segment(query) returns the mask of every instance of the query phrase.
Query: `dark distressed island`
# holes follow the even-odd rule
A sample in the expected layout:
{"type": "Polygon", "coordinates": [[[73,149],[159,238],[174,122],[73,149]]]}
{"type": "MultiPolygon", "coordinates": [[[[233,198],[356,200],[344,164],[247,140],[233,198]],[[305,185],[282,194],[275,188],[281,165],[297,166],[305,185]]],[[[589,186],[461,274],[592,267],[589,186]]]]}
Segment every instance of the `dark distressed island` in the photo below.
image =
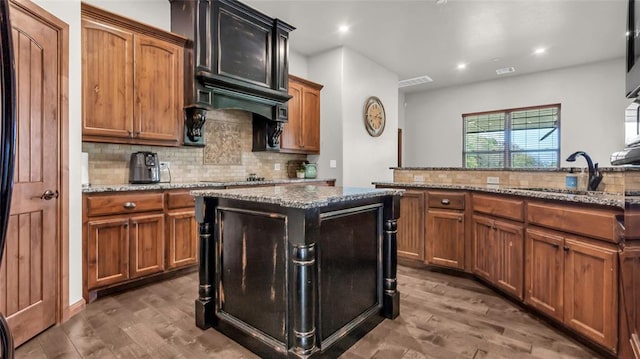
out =
{"type": "Polygon", "coordinates": [[[196,325],[203,329],[213,327],[260,356],[287,358],[336,357],[386,318],[393,319],[399,315],[399,297],[396,280],[396,236],[401,190],[336,187],[303,185],[297,186],[192,191],[196,201],[196,217],[200,224],[199,273],[199,297],[196,301],[196,325]]]}

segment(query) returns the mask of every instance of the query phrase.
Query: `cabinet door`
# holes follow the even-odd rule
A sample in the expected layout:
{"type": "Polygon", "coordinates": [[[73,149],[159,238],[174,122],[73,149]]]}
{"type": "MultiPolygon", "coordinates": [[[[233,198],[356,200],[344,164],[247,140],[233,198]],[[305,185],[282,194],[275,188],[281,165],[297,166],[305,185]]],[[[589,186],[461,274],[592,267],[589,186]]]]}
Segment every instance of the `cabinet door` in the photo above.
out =
{"type": "Polygon", "coordinates": [[[288,119],[281,136],[281,149],[288,150],[297,150],[301,149],[302,123],[303,120],[302,115],[302,96],[303,88],[302,84],[294,81],[289,81],[289,94],[293,97],[287,102],[288,110],[288,119]]]}
{"type": "Polygon", "coordinates": [[[87,230],[86,236],[87,240],[86,244],[87,272],[87,283],[88,289],[99,287],[120,282],[129,278],[128,262],[129,246],[129,225],[128,216],[88,221],[86,226],[87,230]]]}
{"type": "Polygon", "coordinates": [[[407,190],[401,198],[400,207],[400,217],[398,221],[397,250],[398,257],[415,260],[424,261],[424,235],[425,231],[424,222],[425,215],[424,206],[424,192],[420,191],[413,191],[407,190]]]}
{"type": "Polygon", "coordinates": [[[132,137],[133,123],[133,33],[83,18],[82,23],[82,126],[83,136],[102,136],[128,138],[132,137]]]}
{"type": "Polygon", "coordinates": [[[303,92],[302,111],[302,143],[304,151],[311,153],[319,153],[320,149],[320,91],[312,88],[306,87],[303,92]]]}
{"type": "Polygon", "coordinates": [[[563,322],[563,299],[564,277],[564,252],[562,248],[564,244],[564,237],[547,230],[527,228],[525,243],[526,247],[525,276],[525,302],[540,311],[563,322]]]}
{"type": "Polygon", "coordinates": [[[197,263],[197,248],[198,240],[197,223],[195,220],[195,213],[193,209],[174,211],[167,214],[167,267],[170,269],[197,263]]]}
{"type": "Polygon", "coordinates": [[[131,216],[130,220],[130,277],[133,278],[163,271],[164,269],[164,214],[154,214],[150,215],[131,216]]]}
{"type": "Polygon", "coordinates": [[[578,237],[566,237],[565,242],[565,297],[564,320],[566,325],[594,341],[615,352],[617,348],[618,335],[617,288],[618,256],[615,247],[606,247],[582,240],[578,237]]]}
{"type": "Polygon", "coordinates": [[[183,90],[183,49],[176,45],[142,35],[136,35],[134,40],[135,48],[135,74],[134,137],[153,140],[170,141],[176,144],[179,142],[182,116],[183,90]]]}
{"type": "Polygon", "coordinates": [[[462,269],[464,268],[464,213],[459,211],[454,211],[435,209],[429,209],[427,215],[426,238],[426,262],[430,264],[434,264],[447,267],[462,269]]]}
{"type": "Polygon", "coordinates": [[[472,269],[473,273],[490,281],[494,281],[496,277],[498,257],[498,252],[493,233],[494,229],[494,220],[488,217],[473,215],[473,260],[472,269]]]}
{"type": "Polygon", "coordinates": [[[513,223],[496,220],[494,229],[495,241],[498,247],[499,256],[495,258],[498,259],[498,269],[496,275],[496,284],[506,292],[513,295],[522,300],[523,299],[524,277],[524,226],[520,223],[513,223]]]}

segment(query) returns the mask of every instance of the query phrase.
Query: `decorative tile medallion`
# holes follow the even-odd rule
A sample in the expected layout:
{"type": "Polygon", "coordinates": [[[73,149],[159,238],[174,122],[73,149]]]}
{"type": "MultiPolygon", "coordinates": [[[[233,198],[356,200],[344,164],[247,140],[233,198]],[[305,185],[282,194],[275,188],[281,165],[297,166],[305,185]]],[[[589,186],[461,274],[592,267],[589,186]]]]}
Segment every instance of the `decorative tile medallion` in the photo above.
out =
{"type": "Polygon", "coordinates": [[[221,165],[242,165],[241,124],[224,121],[210,121],[205,125],[209,127],[205,134],[205,141],[206,145],[204,149],[204,164],[221,165]]]}

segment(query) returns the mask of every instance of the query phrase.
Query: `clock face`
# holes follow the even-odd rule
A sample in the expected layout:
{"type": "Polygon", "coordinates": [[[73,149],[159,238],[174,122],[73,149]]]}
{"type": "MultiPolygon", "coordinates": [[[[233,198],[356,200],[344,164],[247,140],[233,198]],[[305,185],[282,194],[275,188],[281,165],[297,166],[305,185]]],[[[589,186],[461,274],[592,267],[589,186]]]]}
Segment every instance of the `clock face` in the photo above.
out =
{"type": "Polygon", "coordinates": [[[365,104],[364,113],[364,118],[365,126],[369,134],[374,137],[380,136],[384,130],[386,119],[384,108],[379,98],[373,96],[368,98],[365,104]]]}

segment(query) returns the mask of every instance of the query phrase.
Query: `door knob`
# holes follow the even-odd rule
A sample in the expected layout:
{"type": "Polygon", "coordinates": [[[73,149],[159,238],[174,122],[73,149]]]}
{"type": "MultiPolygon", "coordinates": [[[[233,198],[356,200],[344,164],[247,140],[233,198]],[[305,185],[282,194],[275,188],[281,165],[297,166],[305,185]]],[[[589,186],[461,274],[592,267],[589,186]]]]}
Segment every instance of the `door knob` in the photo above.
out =
{"type": "Polygon", "coordinates": [[[50,200],[55,198],[57,199],[59,195],[59,193],[58,191],[46,190],[40,197],[41,199],[46,200],[50,200]]]}

